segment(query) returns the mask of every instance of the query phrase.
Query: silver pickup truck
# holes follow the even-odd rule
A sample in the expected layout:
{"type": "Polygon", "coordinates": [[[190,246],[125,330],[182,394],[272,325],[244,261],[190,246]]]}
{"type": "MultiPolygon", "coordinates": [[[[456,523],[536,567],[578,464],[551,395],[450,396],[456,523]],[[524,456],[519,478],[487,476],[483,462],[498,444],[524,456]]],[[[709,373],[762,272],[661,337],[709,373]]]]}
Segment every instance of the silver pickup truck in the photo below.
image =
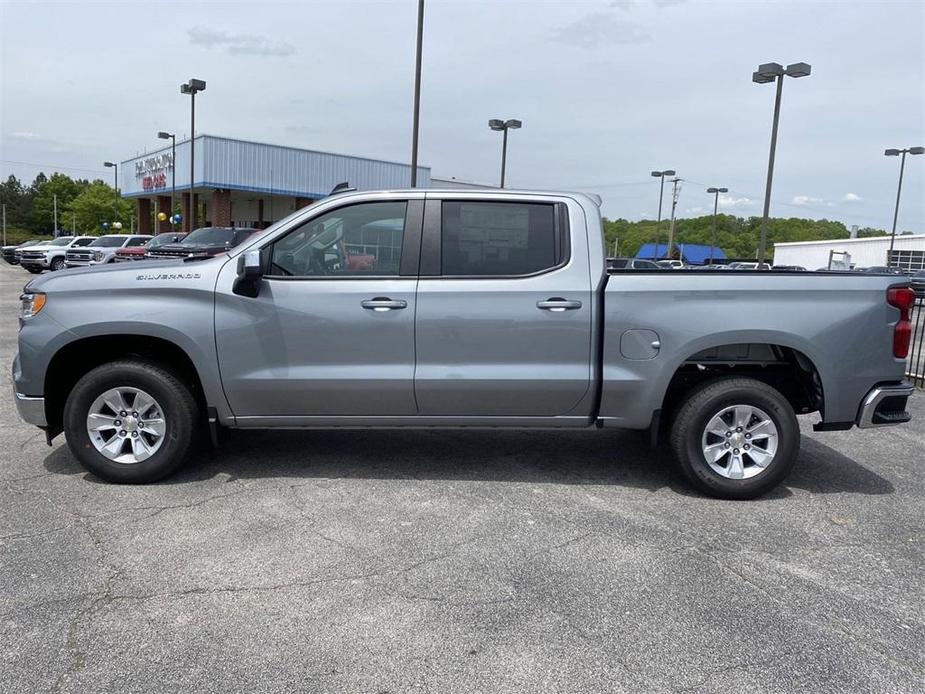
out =
{"type": "Polygon", "coordinates": [[[63,271],[33,279],[22,297],[18,355],[12,367],[16,402],[23,419],[44,429],[49,441],[63,430],[72,452],[90,472],[113,482],[148,482],[169,475],[187,459],[199,434],[211,433],[214,443],[220,428],[443,427],[590,427],[643,429],[654,443],[664,434],[689,482],[707,494],[729,498],[754,498],[782,482],[794,463],[801,440],[796,415],[818,413],[817,431],[892,425],[910,420],[904,408],[913,388],[903,381],[912,291],[900,277],[858,274],[629,270],[607,270],[599,207],[587,195],[549,192],[408,190],[338,194],[308,206],[219,256],[63,271]]]}

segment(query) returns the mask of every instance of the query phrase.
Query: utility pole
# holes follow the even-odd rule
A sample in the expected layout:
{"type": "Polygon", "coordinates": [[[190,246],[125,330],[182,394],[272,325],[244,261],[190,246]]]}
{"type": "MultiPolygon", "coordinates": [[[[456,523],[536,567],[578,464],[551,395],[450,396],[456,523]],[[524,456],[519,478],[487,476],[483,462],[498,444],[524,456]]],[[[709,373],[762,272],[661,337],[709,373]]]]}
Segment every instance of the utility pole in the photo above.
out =
{"type": "Polygon", "coordinates": [[[678,184],[684,180],[676,177],[670,180],[673,185],[671,217],[669,232],[669,236],[667,254],[667,256],[670,260],[672,252],[674,240],[675,218],[675,214],[679,193],[679,188],[678,184]]]}
{"type": "Polygon", "coordinates": [[[411,188],[417,187],[418,162],[419,119],[420,109],[420,95],[424,14],[424,0],[418,0],[415,68],[413,114],[412,150],[411,163],[411,188]]]}
{"type": "Polygon", "coordinates": [[[54,222],[53,237],[57,237],[58,226],[57,203],[57,196],[56,193],[53,197],[54,203],[54,222]]]}
{"type": "Polygon", "coordinates": [[[4,246],[7,245],[6,240],[7,242],[6,235],[6,204],[2,204],[2,243],[4,246]]]}
{"type": "Polygon", "coordinates": [[[72,235],[76,235],[76,213],[72,211],[72,235]]]}

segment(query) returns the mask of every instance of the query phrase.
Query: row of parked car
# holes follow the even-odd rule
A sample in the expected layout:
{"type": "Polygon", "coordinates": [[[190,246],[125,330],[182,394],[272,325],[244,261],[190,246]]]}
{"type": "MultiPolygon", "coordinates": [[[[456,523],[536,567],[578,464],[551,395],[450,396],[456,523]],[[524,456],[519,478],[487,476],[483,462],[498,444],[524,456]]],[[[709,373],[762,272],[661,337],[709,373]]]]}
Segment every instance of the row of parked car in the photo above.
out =
{"type": "MultiPolygon", "coordinates": [[[[734,262],[727,264],[688,265],[679,260],[664,260],[656,261],[638,258],[622,257],[608,257],[607,262],[608,270],[625,270],[630,269],[649,270],[695,269],[718,270],[747,270],[808,271],[805,267],[794,265],[776,265],[760,264],[756,262],[734,262]]],[[[908,276],[917,297],[925,297],[925,270],[905,272],[900,269],[883,266],[873,266],[869,267],[856,267],[841,271],[880,274],[891,274],[908,276]]],[[[818,268],[820,272],[832,270],[828,268],[818,268]]]]}
{"type": "Polygon", "coordinates": [[[56,271],[67,268],[88,267],[109,263],[184,257],[194,257],[216,255],[236,246],[258,230],[251,228],[203,227],[188,234],[171,232],[154,235],[126,234],[111,234],[100,236],[63,236],[50,240],[35,240],[2,248],[2,257],[8,263],[21,266],[30,272],[37,274],[45,270],[56,271]]]}
{"type": "Polygon", "coordinates": [[[668,259],[655,261],[640,258],[620,257],[607,257],[607,263],[608,269],[637,269],[660,270],[689,269],[732,270],[753,270],[757,269],[766,270],[770,269],[781,270],[805,270],[805,268],[796,266],[770,266],[766,263],[750,262],[734,262],[727,264],[719,264],[689,265],[680,260],[668,259]]]}

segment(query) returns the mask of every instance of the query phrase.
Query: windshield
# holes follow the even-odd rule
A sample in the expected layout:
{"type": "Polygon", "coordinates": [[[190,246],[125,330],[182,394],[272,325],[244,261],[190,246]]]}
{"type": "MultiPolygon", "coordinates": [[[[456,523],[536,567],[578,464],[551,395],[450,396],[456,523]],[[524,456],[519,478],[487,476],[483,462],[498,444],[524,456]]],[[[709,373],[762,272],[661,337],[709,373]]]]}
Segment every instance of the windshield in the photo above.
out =
{"type": "Polygon", "coordinates": [[[618,269],[627,267],[628,260],[625,258],[610,258],[609,261],[613,269],[618,269]]]}
{"type": "Polygon", "coordinates": [[[119,236],[105,236],[97,239],[88,245],[94,247],[121,247],[125,241],[125,237],[119,236]]]}
{"type": "Polygon", "coordinates": [[[77,247],[81,247],[90,245],[95,239],[91,237],[87,237],[89,238],[85,238],[77,239],[72,246],[77,247]]]}
{"type": "Polygon", "coordinates": [[[925,270],[920,270],[913,275],[916,278],[925,278],[925,270]]]}
{"type": "Polygon", "coordinates": [[[169,233],[157,235],[147,243],[146,248],[153,248],[166,244],[179,242],[181,240],[179,234],[169,233]]]}
{"type": "Polygon", "coordinates": [[[60,237],[50,242],[52,243],[48,245],[55,246],[64,246],[68,245],[72,241],[73,237],[60,237]]]}
{"type": "Polygon", "coordinates": [[[186,237],[181,243],[184,245],[198,245],[219,246],[232,244],[235,239],[235,230],[230,228],[214,227],[196,229],[186,237]]]}

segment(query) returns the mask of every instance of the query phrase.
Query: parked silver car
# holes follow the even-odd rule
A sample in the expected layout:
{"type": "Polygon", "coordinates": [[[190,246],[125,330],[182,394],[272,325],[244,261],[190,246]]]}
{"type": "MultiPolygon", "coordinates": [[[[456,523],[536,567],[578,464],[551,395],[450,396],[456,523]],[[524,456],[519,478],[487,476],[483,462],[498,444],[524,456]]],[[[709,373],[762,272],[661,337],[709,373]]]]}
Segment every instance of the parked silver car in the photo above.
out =
{"type": "Polygon", "coordinates": [[[86,267],[113,262],[117,250],[124,247],[133,246],[143,246],[153,237],[149,235],[110,234],[98,237],[91,243],[85,247],[71,249],[66,252],[65,263],[67,268],[80,267],[86,267]]]}

